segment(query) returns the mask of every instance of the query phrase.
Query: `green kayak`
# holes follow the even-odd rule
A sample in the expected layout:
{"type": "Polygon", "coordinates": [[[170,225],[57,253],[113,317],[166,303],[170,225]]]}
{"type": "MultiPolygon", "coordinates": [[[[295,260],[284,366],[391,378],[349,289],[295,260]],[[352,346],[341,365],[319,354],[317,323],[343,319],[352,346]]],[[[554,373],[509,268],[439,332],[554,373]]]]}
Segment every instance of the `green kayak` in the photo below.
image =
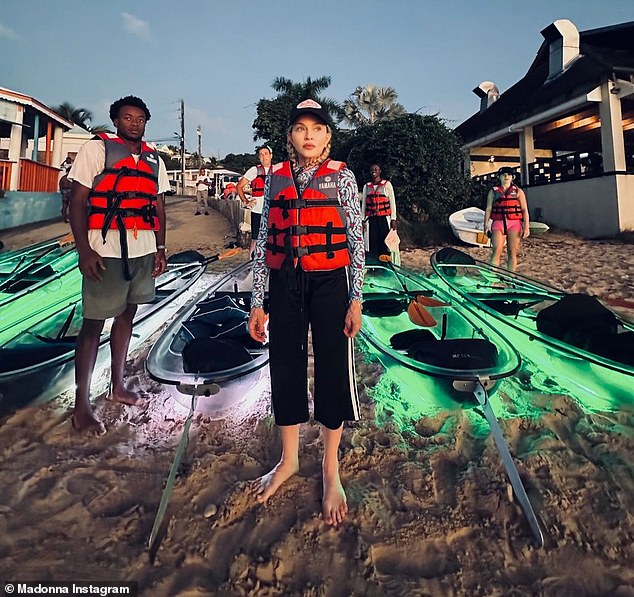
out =
{"type": "MultiPolygon", "coordinates": [[[[61,286],[64,290],[64,298],[48,305],[45,314],[33,318],[18,334],[11,330],[0,343],[0,414],[35,401],[42,402],[52,399],[73,384],[75,342],[82,322],[81,293],[81,282],[78,267],[71,278],[61,278],[61,286]]],[[[131,348],[137,346],[166,321],[182,306],[184,300],[192,297],[195,284],[204,273],[208,260],[194,250],[170,257],[167,271],[156,279],[156,296],[152,303],[140,305],[134,320],[131,348]]],[[[97,364],[97,371],[109,365],[109,319],[102,334],[97,364]]]]}
{"type": "MultiPolygon", "coordinates": [[[[434,254],[431,259],[433,271],[455,298],[474,308],[482,321],[504,334],[523,355],[552,380],[576,397],[586,408],[616,410],[634,402],[634,325],[623,320],[594,297],[581,294],[571,294],[523,275],[495,267],[452,248],[446,248],[434,254]]],[[[552,384],[543,390],[552,392],[552,384]]]]}
{"type": "Polygon", "coordinates": [[[480,408],[488,424],[517,499],[523,510],[537,545],[542,546],[544,542],[543,534],[489,400],[489,395],[495,388],[499,380],[513,375],[520,367],[520,356],[514,348],[496,329],[486,325],[467,308],[459,308],[454,298],[443,288],[432,283],[429,279],[393,265],[388,259],[374,263],[367,261],[364,281],[361,338],[370,346],[391,380],[393,395],[403,391],[403,384],[410,383],[409,393],[414,392],[424,402],[434,402],[442,408],[457,408],[456,396],[470,396],[480,408]],[[416,379],[413,383],[408,382],[408,373],[416,379]]]}

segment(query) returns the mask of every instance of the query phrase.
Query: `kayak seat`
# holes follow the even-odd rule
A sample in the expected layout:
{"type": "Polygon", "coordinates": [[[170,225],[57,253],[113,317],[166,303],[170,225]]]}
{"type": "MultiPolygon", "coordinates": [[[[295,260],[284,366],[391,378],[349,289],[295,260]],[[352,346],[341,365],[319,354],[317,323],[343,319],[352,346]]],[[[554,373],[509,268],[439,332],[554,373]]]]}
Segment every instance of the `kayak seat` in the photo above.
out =
{"type": "Polygon", "coordinates": [[[252,357],[246,348],[236,340],[228,339],[196,338],[187,344],[182,351],[183,369],[185,373],[210,373],[232,369],[252,361],[252,357]]]}
{"type": "Polygon", "coordinates": [[[598,333],[590,334],[587,333],[567,335],[565,340],[571,344],[587,351],[619,363],[634,366],[634,332],[629,331],[616,334],[608,333],[602,334],[598,333]]]}
{"type": "Polygon", "coordinates": [[[593,352],[601,350],[602,345],[613,341],[617,337],[618,323],[616,316],[597,299],[592,296],[578,293],[566,295],[553,304],[543,309],[537,314],[536,321],[537,328],[541,333],[579,348],[593,352]]]}
{"type": "Polygon", "coordinates": [[[458,339],[451,339],[428,341],[423,341],[413,344],[408,350],[408,355],[415,360],[438,367],[461,370],[478,369],[487,369],[493,367],[497,364],[498,353],[494,344],[484,339],[460,338],[458,339]]]}
{"type": "Polygon", "coordinates": [[[368,298],[363,301],[363,313],[368,316],[373,317],[386,317],[399,315],[407,309],[409,299],[392,297],[393,298],[368,298]]]}
{"type": "Polygon", "coordinates": [[[8,372],[22,369],[31,366],[44,363],[49,360],[74,350],[75,346],[74,342],[65,341],[54,343],[41,343],[35,342],[29,346],[18,347],[7,350],[0,350],[0,372],[8,372]]]}
{"type": "Polygon", "coordinates": [[[437,339],[432,332],[426,329],[415,328],[394,334],[390,339],[390,346],[396,350],[407,350],[414,344],[424,341],[433,341],[437,339]]]}

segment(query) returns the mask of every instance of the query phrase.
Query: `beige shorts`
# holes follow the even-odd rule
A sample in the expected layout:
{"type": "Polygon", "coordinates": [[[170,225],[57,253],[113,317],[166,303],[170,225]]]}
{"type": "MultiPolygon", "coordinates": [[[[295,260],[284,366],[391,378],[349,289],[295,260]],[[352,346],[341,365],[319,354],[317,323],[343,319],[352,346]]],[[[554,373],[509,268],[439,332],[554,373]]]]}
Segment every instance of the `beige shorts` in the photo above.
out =
{"type": "Polygon", "coordinates": [[[150,254],[128,260],[130,274],[132,278],[130,281],[125,280],[123,268],[123,260],[118,258],[103,258],[106,270],[101,272],[102,281],[93,281],[84,276],[82,282],[82,299],[83,315],[84,319],[102,320],[119,315],[125,310],[128,304],[139,304],[152,302],[155,296],[155,281],[151,274],[154,266],[154,254],[150,254]]]}

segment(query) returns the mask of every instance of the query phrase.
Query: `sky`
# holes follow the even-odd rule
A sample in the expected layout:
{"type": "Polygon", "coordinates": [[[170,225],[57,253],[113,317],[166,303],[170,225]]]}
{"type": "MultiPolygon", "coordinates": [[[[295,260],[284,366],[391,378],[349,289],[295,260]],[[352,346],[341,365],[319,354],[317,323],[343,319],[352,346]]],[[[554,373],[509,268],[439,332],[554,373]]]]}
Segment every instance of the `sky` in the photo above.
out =
{"type": "Polygon", "coordinates": [[[109,124],[108,105],[124,95],[143,97],[153,115],[146,128],[146,139],[178,145],[176,133],[180,131],[180,99],[184,100],[186,150],[198,150],[197,126],[201,126],[202,154],[222,158],[228,153],[254,152],[253,127],[258,100],[276,96],[270,85],[279,75],[300,83],[308,77],[331,76],[332,82],[324,95],[341,103],[360,85],[392,86],[408,112],[440,115],[452,129],[478,110],[479,100],[471,91],[483,81],[492,80],[503,93],[527,72],[543,40],[540,31],[557,19],[569,19],[582,31],[634,20],[633,0],[533,0],[529,1],[469,0],[324,0],[307,4],[288,0],[136,0],[0,0],[0,86],[31,96],[51,107],[66,101],[94,113],[93,124],[109,124]]]}

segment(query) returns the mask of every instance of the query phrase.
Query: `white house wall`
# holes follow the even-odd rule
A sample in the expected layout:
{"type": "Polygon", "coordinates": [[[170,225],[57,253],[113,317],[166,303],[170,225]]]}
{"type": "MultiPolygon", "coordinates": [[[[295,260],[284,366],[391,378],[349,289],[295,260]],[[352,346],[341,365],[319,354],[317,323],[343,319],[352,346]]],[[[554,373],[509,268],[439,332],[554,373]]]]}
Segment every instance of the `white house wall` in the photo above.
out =
{"type": "Polygon", "coordinates": [[[617,175],[618,196],[619,200],[620,226],[620,231],[634,231],[634,175],[617,175]]]}
{"type": "MultiPolygon", "coordinates": [[[[535,209],[541,209],[541,220],[547,223],[564,229],[573,230],[588,238],[594,238],[614,235],[624,229],[620,221],[619,202],[617,192],[617,176],[612,175],[598,178],[571,181],[526,188],[527,200],[530,214],[534,219],[535,209]]],[[[629,221],[634,223],[634,209],[632,205],[634,198],[634,176],[621,176],[618,178],[628,178],[630,198],[629,221]]],[[[621,203],[626,201],[625,197],[621,197],[621,203]]]]}

